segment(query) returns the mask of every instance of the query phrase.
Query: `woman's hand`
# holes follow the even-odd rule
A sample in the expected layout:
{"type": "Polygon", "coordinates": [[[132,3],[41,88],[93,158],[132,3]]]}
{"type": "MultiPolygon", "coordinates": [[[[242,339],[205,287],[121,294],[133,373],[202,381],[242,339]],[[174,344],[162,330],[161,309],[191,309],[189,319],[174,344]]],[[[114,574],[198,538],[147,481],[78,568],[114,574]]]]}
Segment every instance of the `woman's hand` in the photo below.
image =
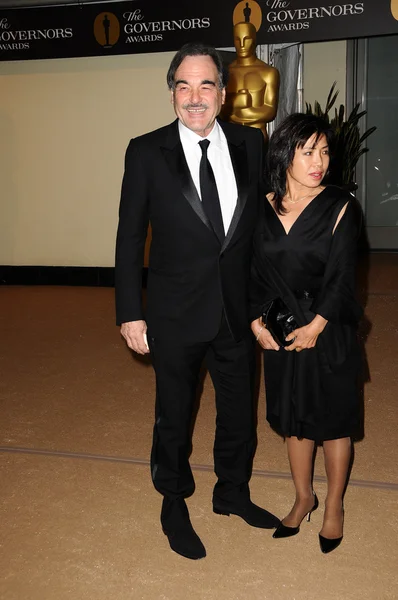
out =
{"type": "Polygon", "coordinates": [[[274,350],[278,351],[279,347],[266,327],[261,318],[258,318],[251,323],[251,328],[256,340],[261,346],[264,350],[274,350]]]}
{"type": "Polygon", "coordinates": [[[291,345],[285,347],[285,350],[290,351],[295,351],[299,352],[302,350],[315,347],[318,337],[322,333],[328,321],[319,315],[316,315],[312,321],[307,325],[296,329],[286,337],[286,341],[295,340],[291,345]]]}

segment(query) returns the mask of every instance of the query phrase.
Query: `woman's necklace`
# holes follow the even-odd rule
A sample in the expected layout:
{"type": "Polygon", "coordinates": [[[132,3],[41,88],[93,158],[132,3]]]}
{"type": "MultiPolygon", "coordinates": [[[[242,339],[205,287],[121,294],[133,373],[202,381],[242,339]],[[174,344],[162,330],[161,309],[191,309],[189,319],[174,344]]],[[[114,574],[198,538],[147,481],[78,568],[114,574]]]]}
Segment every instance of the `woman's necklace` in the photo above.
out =
{"type": "Polygon", "coordinates": [[[296,200],[292,200],[289,193],[286,194],[287,201],[293,204],[296,204],[301,201],[306,199],[307,198],[311,195],[313,194],[313,189],[311,192],[304,196],[296,200]]]}

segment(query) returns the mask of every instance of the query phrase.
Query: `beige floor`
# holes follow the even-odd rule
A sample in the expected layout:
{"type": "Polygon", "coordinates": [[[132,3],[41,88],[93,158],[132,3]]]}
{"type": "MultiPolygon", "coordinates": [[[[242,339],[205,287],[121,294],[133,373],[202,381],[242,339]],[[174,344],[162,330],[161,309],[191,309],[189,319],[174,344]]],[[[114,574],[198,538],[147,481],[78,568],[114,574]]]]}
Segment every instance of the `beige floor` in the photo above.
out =
{"type": "MultiPolygon", "coordinates": [[[[344,541],[337,551],[325,557],[319,550],[317,536],[322,520],[322,503],[309,524],[304,522],[299,535],[289,540],[273,540],[270,532],[252,529],[237,518],[216,516],[211,510],[212,473],[212,446],[215,416],[211,381],[206,377],[194,436],[193,465],[198,489],[189,501],[192,520],[207,548],[208,558],[197,562],[184,559],[171,552],[159,526],[160,496],[153,490],[148,469],[153,407],[154,379],[149,362],[131,357],[113,324],[113,291],[98,288],[0,287],[0,596],[1,600],[291,600],[398,600],[398,407],[398,254],[372,255],[366,314],[372,326],[365,342],[371,377],[365,388],[365,437],[356,444],[356,457],[345,501],[346,516],[344,541]]],[[[258,447],[251,487],[253,499],[282,517],[288,510],[293,492],[283,443],[264,422],[264,389],[260,385],[258,447]]],[[[321,502],[326,494],[321,450],[317,456],[315,485],[321,502]]]]}

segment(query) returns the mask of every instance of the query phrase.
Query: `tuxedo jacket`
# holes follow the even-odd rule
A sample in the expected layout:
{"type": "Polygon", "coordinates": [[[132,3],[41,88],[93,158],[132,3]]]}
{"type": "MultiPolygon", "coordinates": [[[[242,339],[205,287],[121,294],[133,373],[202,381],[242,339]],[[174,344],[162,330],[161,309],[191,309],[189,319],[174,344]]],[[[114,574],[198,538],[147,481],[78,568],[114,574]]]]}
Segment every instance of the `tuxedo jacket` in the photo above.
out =
{"type": "Polygon", "coordinates": [[[219,122],[226,136],[237,183],[238,195],[235,211],[224,241],[221,245],[206,215],[186,162],[176,121],[169,125],[131,140],[127,149],[122,187],[116,248],[115,282],[117,323],[144,319],[147,323],[149,336],[170,336],[172,340],[190,343],[208,341],[214,338],[218,331],[223,311],[234,339],[238,341],[249,331],[248,288],[253,233],[258,211],[259,200],[263,197],[263,164],[264,140],[259,130],[228,123],[219,122]],[[144,312],[142,301],[142,271],[145,241],[149,221],[152,231],[147,286],[147,304],[144,312]]]}

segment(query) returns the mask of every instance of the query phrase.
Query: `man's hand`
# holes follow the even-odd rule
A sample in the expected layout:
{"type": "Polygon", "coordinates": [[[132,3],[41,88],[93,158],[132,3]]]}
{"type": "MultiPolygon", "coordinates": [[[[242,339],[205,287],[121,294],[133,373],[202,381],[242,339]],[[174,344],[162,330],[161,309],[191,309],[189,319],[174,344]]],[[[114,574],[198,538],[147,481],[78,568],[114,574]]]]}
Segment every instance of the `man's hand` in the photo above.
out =
{"type": "Polygon", "coordinates": [[[143,355],[149,353],[149,348],[146,341],[146,336],[147,326],[145,320],[138,320],[134,321],[122,323],[120,330],[121,334],[127,342],[128,347],[137,353],[143,355]]]}
{"type": "Polygon", "coordinates": [[[257,342],[261,345],[263,349],[268,350],[279,350],[279,345],[275,341],[271,334],[265,326],[260,318],[251,323],[251,328],[257,342]]]}

